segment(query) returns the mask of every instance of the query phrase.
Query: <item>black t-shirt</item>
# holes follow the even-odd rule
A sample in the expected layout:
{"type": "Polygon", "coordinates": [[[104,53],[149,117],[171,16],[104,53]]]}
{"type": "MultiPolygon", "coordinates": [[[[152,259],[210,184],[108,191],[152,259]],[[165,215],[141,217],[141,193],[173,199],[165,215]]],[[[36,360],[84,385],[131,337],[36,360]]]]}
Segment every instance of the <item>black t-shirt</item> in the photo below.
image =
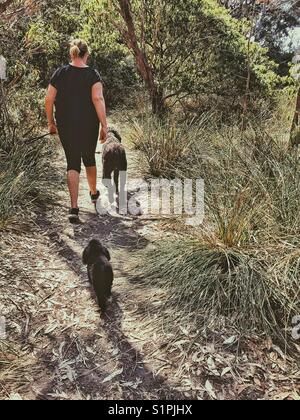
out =
{"type": "Polygon", "coordinates": [[[99,125],[99,121],[92,99],[92,86],[99,82],[103,83],[100,74],[96,70],[89,67],[81,68],[73,66],[70,64],[56,70],[51,79],[50,84],[57,89],[57,95],[55,103],[56,113],[56,119],[59,126],[64,127],[76,127],[78,124],[82,128],[99,125]]]}

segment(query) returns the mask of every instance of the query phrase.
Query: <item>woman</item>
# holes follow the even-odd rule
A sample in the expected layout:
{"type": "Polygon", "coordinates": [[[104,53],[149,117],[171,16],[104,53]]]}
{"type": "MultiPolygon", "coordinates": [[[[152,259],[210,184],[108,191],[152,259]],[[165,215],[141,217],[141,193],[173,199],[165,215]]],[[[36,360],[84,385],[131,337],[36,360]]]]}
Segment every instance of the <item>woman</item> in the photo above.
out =
{"type": "Polygon", "coordinates": [[[55,71],[51,79],[46,98],[46,111],[50,133],[54,135],[58,133],[67,158],[67,178],[71,201],[71,209],[69,213],[69,219],[72,224],[79,220],[79,209],[78,204],[79,182],[82,161],[86,168],[87,178],[90,190],[91,202],[96,203],[99,198],[100,194],[96,186],[97,173],[95,157],[96,148],[99,135],[99,120],[101,124],[100,138],[101,142],[106,142],[107,130],[106,110],[101,77],[97,71],[89,67],[87,63],[90,54],[88,46],[83,40],[74,40],[71,44],[70,49],[71,63],[55,71]],[[56,113],[54,121],[54,104],[56,113]]]}

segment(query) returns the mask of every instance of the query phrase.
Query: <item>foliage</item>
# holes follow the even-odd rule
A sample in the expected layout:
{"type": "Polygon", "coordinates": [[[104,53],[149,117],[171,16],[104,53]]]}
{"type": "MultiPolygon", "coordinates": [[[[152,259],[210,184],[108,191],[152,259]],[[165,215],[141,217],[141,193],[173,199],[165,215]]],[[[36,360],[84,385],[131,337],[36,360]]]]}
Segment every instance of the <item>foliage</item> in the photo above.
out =
{"type": "Polygon", "coordinates": [[[0,223],[2,224],[19,211],[30,208],[32,209],[38,201],[45,201],[48,197],[46,192],[51,184],[49,173],[51,150],[47,141],[34,141],[28,140],[39,136],[43,130],[44,117],[43,102],[44,93],[40,88],[41,73],[39,68],[35,67],[32,58],[32,49],[29,45],[26,35],[29,29],[30,17],[30,10],[16,2],[0,22],[1,41],[0,46],[0,54],[4,55],[7,60],[7,81],[1,85],[0,100],[1,104],[0,115],[0,197],[0,223]]]}
{"type": "Polygon", "coordinates": [[[137,89],[137,81],[136,72],[131,59],[125,54],[124,49],[119,47],[114,38],[110,40],[109,31],[101,26],[95,24],[93,16],[88,13],[86,2],[82,1],[43,0],[36,2],[34,8],[25,8],[13,18],[1,21],[0,26],[1,40],[0,53],[4,55],[8,61],[9,79],[31,84],[34,89],[46,87],[54,70],[58,67],[65,64],[69,61],[68,45],[71,38],[82,36],[90,42],[92,49],[91,65],[95,66],[100,71],[105,83],[105,93],[108,106],[115,106],[126,102],[131,90],[137,89]]]}
{"type": "MultiPolygon", "coordinates": [[[[126,2],[97,2],[98,12],[95,17],[100,26],[105,18],[111,28],[110,32],[116,31],[139,62],[144,55],[152,76],[143,75],[144,79],[154,77],[155,89],[150,88],[150,96],[156,96],[155,100],[160,101],[164,104],[173,105],[189,97],[201,96],[207,93],[222,97],[233,108],[238,108],[245,91],[249,59],[248,54],[248,44],[244,34],[245,30],[242,23],[230,17],[229,13],[214,0],[163,1],[153,0],[145,2],[138,0],[130,1],[130,9],[134,23],[135,35],[126,28],[126,24],[118,12],[120,5],[126,2]],[[108,5],[112,4],[111,9],[106,13],[108,5]],[[141,56],[137,57],[137,46],[141,56]]],[[[257,44],[251,42],[251,84],[250,89],[255,97],[268,95],[280,80],[274,72],[276,65],[267,58],[266,51],[257,44]]],[[[94,10],[93,2],[90,10],[94,10]]]]}
{"type": "Polygon", "coordinates": [[[134,91],[140,87],[135,67],[132,59],[128,54],[126,49],[120,40],[117,32],[112,30],[107,19],[107,9],[108,5],[106,1],[101,1],[95,0],[91,1],[83,0],[81,3],[82,29],[79,35],[88,41],[92,50],[92,62],[100,71],[105,83],[106,102],[113,107],[119,106],[127,102],[134,91]]]}
{"type": "Polygon", "coordinates": [[[30,21],[25,36],[25,44],[28,51],[29,61],[39,72],[40,80],[42,86],[46,86],[54,70],[58,67],[68,62],[68,46],[72,36],[76,37],[81,27],[80,6],[80,0],[73,1],[55,0],[50,2],[46,1],[40,2],[38,10],[30,17],[30,21]]]}
{"type": "MultiPolygon", "coordinates": [[[[241,110],[241,105],[245,92],[249,58],[251,62],[251,103],[254,110],[259,98],[267,98],[281,80],[273,73],[277,66],[267,58],[267,51],[251,42],[250,57],[246,38],[247,24],[231,18],[228,12],[214,0],[163,1],[153,0],[146,2],[135,0],[130,2],[139,46],[147,58],[154,78],[156,100],[170,106],[181,104],[187,106],[192,102],[202,104],[208,94],[213,99],[210,107],[215,103],[223,109],[241,110]]],[[[35,76],[35,83],[45,88],[54,69],[68,61],[68,42],[73,37],[81,36],[87,39],[93,49],[91,64],[99,69],[105,82],[108,105],[115,106],[127,102],[129,97],[140,88],[135,64],[124,38],[124,23],[116,10],[117,1],[55,0],[40,0],[34,3],[30,2],[6,25],[5,20],[0,24],[2,53],[6,56],[11,77],[21,79],[24,73],[31,77],[35,76]]]]}
{"type": "Polygon", "coordinates": [[[11,91],[7,97],[1,86],[0,103],[1,106],[0,111],[0,227],[9,219],[14,217],[19,212],[34,208],[37,203],[49,199],[48,193],[51,183],[52,174],[49,168],[51,169],[50,160],[54,149],[49,147],[49,143],[45,140],[36,141],[32,139],[39,135],[39,130],[38,113],[35,117],[30,111],[31,107],[37,107],[37,99],[33,98],[29,95],[23,96],[19,92],[11,91]]]}
{"type": "Polygon", "coordinates": [[[294,53],[294,47],[292,38],[288,43],[289,34],[291,30],[299,25],[300,20],[299,7],[299,2],[296,0],[279,1],[275,0],[256,1],[252,0],[248,1],[240,0],[219,0],[220,3],[230,10],[231,15],[239,19],[244,19],[255,18],[255,31],[254,36],[257,42],[268,49],[268,56],[278,64],[278,72],[281,76],[288,75],[289,65],[294,53]],[[285,38],[286,42],[282,43],[285,38]]]}

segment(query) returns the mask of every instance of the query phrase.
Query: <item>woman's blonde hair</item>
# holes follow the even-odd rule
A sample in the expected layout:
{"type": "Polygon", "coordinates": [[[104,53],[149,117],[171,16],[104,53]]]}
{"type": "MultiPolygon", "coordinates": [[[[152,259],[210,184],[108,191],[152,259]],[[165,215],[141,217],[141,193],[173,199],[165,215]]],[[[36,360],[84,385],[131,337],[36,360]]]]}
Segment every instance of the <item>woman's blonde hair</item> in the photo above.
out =
{"type": "Polygon", "coordinates": [[[74,39],[70,44],[70,55],[72,59],[83,58],[87,53],[90,54],[90,50],[87,43],[84,40],[80,39],[74,39]]]}

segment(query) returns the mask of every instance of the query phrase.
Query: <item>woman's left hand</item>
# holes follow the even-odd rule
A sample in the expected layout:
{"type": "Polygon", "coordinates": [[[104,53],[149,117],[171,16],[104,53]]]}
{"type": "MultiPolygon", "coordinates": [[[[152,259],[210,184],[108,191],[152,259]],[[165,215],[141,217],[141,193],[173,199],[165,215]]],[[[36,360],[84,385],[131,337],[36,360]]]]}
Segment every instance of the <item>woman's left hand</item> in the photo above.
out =
{"type": "Polygon", "coordinates": [[[48,125],[49,132],[51,135],[55,135],[58,134],[57,126],[56,126],[55,122],[53,122],[48,125]]]}

